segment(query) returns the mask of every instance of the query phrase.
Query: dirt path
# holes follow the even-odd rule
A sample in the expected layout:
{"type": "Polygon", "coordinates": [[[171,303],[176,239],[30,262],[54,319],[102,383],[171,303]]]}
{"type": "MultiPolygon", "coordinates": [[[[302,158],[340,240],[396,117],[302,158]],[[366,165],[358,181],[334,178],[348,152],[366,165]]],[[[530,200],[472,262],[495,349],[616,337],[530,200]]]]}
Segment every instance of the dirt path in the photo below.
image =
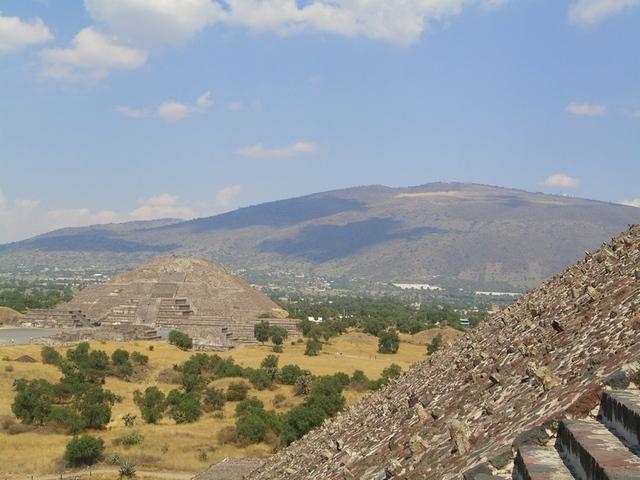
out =
{"type": "MultiPolygon", "coordinates": [[[[79,478],[89,478],[94,477],[103,478],[104,475],[113,475],[113,478],[118,478],[119,470],[117,467],[99,467],[97,468],[80,470],[59,474],[37,475],[0,475],[0,480],[67,480],[79,478]]],[[[136,470],[136,478],[147,478],[165,480],[191,480],[195,474],[187,472],[167,471],[158,471],[136,470]]]]}

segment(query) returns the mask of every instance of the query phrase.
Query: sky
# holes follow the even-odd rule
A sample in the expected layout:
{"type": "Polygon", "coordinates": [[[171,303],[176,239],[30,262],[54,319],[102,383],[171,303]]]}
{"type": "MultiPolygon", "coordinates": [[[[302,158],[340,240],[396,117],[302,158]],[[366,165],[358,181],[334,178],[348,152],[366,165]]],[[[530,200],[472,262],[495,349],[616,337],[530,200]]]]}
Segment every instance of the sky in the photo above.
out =
{"type": "Polygon", "coordinates": [[[170,217],[187,218],[206,216],[271,200],[360,185],[412,186],[435,181],[475,182],[624,203],[640,207],[640,0],[0,0],[0,243],[14,241],[61,227],[170,217]]]}

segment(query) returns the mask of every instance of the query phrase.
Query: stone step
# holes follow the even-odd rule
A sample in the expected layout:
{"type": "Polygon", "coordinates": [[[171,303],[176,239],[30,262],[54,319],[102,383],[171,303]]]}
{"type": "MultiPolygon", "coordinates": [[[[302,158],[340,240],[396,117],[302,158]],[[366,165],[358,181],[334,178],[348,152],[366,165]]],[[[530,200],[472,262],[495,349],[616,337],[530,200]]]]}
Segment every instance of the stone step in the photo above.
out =
{"type": "Polygon", "coordinates": [[[574,480],[573,476],[563,462],[557,450],[550,448],[527,445],[523,445],[518,450],[514,463],[513,480],[574,480]]]}
{"type": "Polygon", "coordinates": [[[640,458],[636,457],[625,445],[602,424],[591,420],[563,420],[560,425],[558,433],[558,445],[565,460],[576,475],[579,480],[640,480],[640,458]]]}
{"type": "Polygon", "coordinates": [[[618,435],[624,439],[630,447],[637,452],[640,451],[640,391],[634,390],[614,390],[604,392],[601,403],[600,414],[603,422],[618,435]]]}

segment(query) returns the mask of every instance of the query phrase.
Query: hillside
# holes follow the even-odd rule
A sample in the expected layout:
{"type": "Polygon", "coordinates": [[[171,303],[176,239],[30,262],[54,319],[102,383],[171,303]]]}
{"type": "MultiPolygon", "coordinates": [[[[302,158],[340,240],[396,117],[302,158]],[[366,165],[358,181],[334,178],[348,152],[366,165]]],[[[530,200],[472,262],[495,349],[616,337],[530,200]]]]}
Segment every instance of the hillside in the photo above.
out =
{"type": "MultiPolygon", "coordinates": [[[[541,445],[563,417],[584,419],[598,403],[605,383],[622,388],[630,382],[620,367],[640,359],[640,226],[635,226],[559,275],[555,276],[445,349],[438,352],[380,391],[371,394],[355,406],[274,456],[250,477],[254,480],[279,478],[292,480],[391,479],[452,480],[474,466],[487,461],[485,476],[468,474],[465,479],[506,478],[504,472],[492,477],[492,466],[503,468],[513,461],[512,443],[530,441],[541,445]]],[[[596,445],[587,432],[584,449],[601,452],[589,469],[617,462],[610,474],[581,476],[575,478],[639,478],[640,464],[608,431],[600,434],[596,445]],[[624,465],[618,460],[624,456],[628,459],[624,465]]],[[[592,420],[581,422],[561,422],[561,429],[579,426],[596,431],[603,428],[592,420]]],[[[567,475],[555,476],[542,468],[540,476],[522,476],[513,478],[574,478],[567,475]]],[[[637,435],[637,417],[625,417],[624,424],[636,424],[630,436],[637,435]]],[[[570,462],[583,461],[586,457],[571,450],[570,462]]],[[[544,465],[548,458],[533,458],[544,465]]],[[[555,465],[566,469],[556,456],[555,465]]],[[[558,454],[549,446],[548,455],[558,454]]],[[[639,398],[636,391],[627,395],[639,398]]]]}
{"type": "Polygon", "coordinates": [[[58,266],[88,266],[123,270],[168,252],[209,258],[243,274],[246,279],[264,283],[271,281],[290,282],[296,274],[322,276],[347,282],[433,282],[452,289],[461,286],[480,289],[522,289],[530,287],[561,270],[578,259],[580,252],[591,249],[632,223],[640,222],[640,209],[615,204],[473,184],[434,183],[410,188],[392,188],[381,186],[351,188],[262,204],[211,217],[181,222],[174,221],[99,226],[61,230],[0,247],[0,269],[11,269],[19,265],[58,266]]]}
{"type": "Polygon", "coordinates": [[[0,306],[0,326],[15,325],[22,316],[20,313],[8,307],[0,306]]]}

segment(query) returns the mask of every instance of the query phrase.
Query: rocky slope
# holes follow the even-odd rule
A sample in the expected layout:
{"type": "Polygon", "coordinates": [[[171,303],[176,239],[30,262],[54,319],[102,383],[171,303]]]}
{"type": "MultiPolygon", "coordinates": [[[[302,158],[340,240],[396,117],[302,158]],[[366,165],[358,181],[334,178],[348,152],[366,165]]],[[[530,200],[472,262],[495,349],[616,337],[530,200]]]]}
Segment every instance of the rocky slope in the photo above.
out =
{"type": "MultiPolygon", "coordinates": [[[[547,435],[540,426],[551,425],[563,417],[582,418],[598,404],[603,387],[622,366],[638,359],[640,348],[640,226],[634,226],[573,266],[552,278],[459,340],[448,349],[438,352],[383,389],[368,396],[355,406],[275,455],[262,467],[249,476],[253,479],[360,479],[364,480],[403,479],[460,479],[465,471],[484,462],[503,466],[513,461],[512,443],[520,435],[547,435]]],[[[495,478],[468,474],[465,478],[495,478]]]]}
{"type": "Polygon", "coordinates": [[[247,280],[265,283],[273,279],[284,283],[294,281],[296,274],[317,275],[352,282],[432,282],[455,289],[462,286],[480,290],[508,290],[532,287],[577,260],[580,252],[595,247],[630,224],[640,222],[640,209],[608,203],[481,185],[453,183],[434,183],[416,187],[392,188],[381,186],[350,188],[262,204],[211,217],[182,222],[174,221],[109,225],[61,230],[13,244],[0,246],[0,269],[11,269],[19,265],[34,265],[54,267],[81,266],[126,270],[164,252],[209,258],[233,270],[240,270],[247,280]]]}

